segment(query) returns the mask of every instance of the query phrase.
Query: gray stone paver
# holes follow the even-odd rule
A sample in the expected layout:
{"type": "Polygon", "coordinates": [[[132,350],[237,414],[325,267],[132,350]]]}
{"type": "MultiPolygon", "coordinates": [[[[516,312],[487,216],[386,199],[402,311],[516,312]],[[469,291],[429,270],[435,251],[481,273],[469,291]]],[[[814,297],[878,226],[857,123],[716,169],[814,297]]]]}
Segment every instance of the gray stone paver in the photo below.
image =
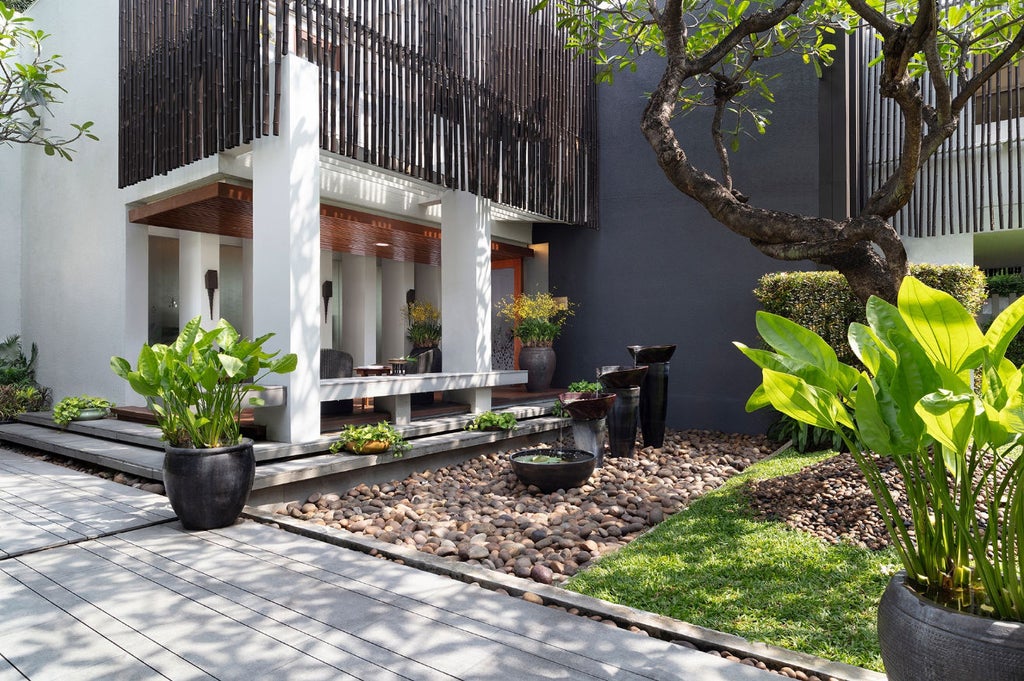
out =
{"type": "Polygon", "coordinates": [[[83,540],[173,519],[174,515],[166,498],[22,455],[8,450],[0,449],[0,533],[0,559],[45,548],[83,540]]]}
{"type": "Polygon", "coordinates": [[[297,679],[569,679],[753,681],[767,677],[765,672],[428,573],[251,522],[211,532],[185,533],[178,523],[151,524],[170,513],[163,498],[0,450],[0,550],[16,545],[41,549],[0,560],[0,681],[11,679],[297,679]],[[141,524],[148,526],[85,540],[87,533],[141,524]],[[67,534],[78,534],[77,543],[67,544],[67,534]],[[36,512],[26,514],[25,505],[37,504],[36,512]]]}

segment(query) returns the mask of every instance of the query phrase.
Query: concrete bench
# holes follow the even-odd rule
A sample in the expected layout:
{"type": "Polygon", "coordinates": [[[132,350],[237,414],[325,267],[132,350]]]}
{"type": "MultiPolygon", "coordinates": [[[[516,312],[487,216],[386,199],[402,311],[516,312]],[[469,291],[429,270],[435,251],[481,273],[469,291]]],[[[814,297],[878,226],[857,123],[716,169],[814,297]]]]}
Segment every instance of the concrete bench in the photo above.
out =
{"type": "Polygon", "coordinates": [[[376,405],[391,413],[395,425],[407,425],[411,420],[411,395],[415,393],[443,391],[450,391],[454,400],[468,404],[473,412],[488,411],[491,406],[491,388],[526,383],[527,371],[492,371],[488,372],[455,372],[427,373],[392,376],[375,376],[329,379],[320,380],[320,401],[329,401],[373,397],[376,405]]]}

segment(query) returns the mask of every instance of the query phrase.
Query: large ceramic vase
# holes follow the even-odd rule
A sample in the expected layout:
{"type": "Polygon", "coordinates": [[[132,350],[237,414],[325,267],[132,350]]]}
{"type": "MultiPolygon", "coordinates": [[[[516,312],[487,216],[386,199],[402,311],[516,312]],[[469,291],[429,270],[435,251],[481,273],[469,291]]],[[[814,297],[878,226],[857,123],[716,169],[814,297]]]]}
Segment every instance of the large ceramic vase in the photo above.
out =
{"type": "Polygon", "coordinates": [[[255,462],[252,440],[243,439],[242,443],[233,446],[204,449],[166,447],[163,468],[163,484],[172,507],[185,529],[192,530],[205,530],[228,526],[234,523],[246,502],[254,481],[255,462]]]}
{"type": "Polygon", "coordinates": [[[528,372],[526,388],[528,392],[540,392],[550,388],[555,368],[556,356],[552,347],[524,347],[520,349],[519,360],[519,367],[528,372]]]}
{"type": "Polygon", "coordinates": [[[644,346],[636,345],[627,348],[634,359],[634,366],[646,366],[648,370],[641,387],[639,415],[644,444],[651,447],[659,448],[663,446],[667,411],[669,362],[676,348],[676,345],[662,345],[644,346]]]}
{"type": "MultiPolygon", "coordinates": [[[[406,367],[406,373],[438,373],[442,371],[442,357],[440,349],[435,346],[430,347],[416,347],[411,351],[409,357],[413,359],[406,367]]],[[[427,406],[434,404],[434,392],[429,392],[411,394],[410,400],[412,405],[427,406]]]]}
{"type": "Polygon", "coordinates": [[[641,384],[647,371],[646,367],[605,366],[598,369],[598,379],[604,390],[614,393],[616,397],[607,417],[608,425],[609,457],[634,457],[638,422],[641,384]]]}
{"type": "Polygon", "coordinates": [[[877,626],[883,662],[889,681],[1003,681],[1018,680],[1024,677],[1024,623],[1003,621],[960,612],[941,606],[921,596],[907,584],[905,572],[901,571],[890,580],[879,606],[877,626]]]}

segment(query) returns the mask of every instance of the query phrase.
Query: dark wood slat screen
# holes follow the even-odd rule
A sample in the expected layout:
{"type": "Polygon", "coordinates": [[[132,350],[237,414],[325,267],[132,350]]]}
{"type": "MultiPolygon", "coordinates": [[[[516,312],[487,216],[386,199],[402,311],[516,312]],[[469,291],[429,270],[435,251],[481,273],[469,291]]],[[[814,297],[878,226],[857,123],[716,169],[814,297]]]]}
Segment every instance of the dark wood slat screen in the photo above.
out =
{"type": "Polygon", "coordinates": [[[121,0],[121,187],[135,183],[278,130],[281,56],[292,52],[319,65],[321,87],[321,145],[324,150],[445,187],[469,191],[492,200],[567,223],[597,225],[597,149],[596,94],[591,63],[567,53],[552,10],[531,15],[529,0],[121,0]]]}
{"type": "MultiPolygon", "coordinates": [[[[1004,69],[975,96],[973,104],[963,111],[958,130],[919,171],[915,192],[907,206],[893,218],[892,223],[902,236],[927,237],[1024,228],[1024,87],[1024,66],[1012,66],[1004,69]]],[[[860,151],[864,160],[859,205],[890,176],[896,166],[903,135],[896,105],[891,99],[882,99],[878,93],[879,69],[865,66],[880,53],[881,41],[870,31],[861,31],[859,35],[862,67],[861,110],[868,127],[860,151]]],[[[934,103],[934,92],[926,79],[920,82],[927,103],[934,103]]]]}

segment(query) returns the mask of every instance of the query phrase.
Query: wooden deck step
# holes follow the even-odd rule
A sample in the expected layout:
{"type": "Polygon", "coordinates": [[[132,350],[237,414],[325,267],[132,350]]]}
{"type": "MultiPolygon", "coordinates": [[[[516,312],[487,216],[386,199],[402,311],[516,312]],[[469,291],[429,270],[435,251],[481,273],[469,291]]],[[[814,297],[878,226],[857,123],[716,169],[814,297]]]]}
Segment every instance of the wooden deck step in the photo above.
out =
{"type": "Polygon", "coordinates": [[[163,451],[147,447],[121,442],[116,442],[74,432],[57,430],[29,423],[14,423],[0,424],[0,439],[27,447],[87,462],[149,479],[162,480],[163,451]]]}

